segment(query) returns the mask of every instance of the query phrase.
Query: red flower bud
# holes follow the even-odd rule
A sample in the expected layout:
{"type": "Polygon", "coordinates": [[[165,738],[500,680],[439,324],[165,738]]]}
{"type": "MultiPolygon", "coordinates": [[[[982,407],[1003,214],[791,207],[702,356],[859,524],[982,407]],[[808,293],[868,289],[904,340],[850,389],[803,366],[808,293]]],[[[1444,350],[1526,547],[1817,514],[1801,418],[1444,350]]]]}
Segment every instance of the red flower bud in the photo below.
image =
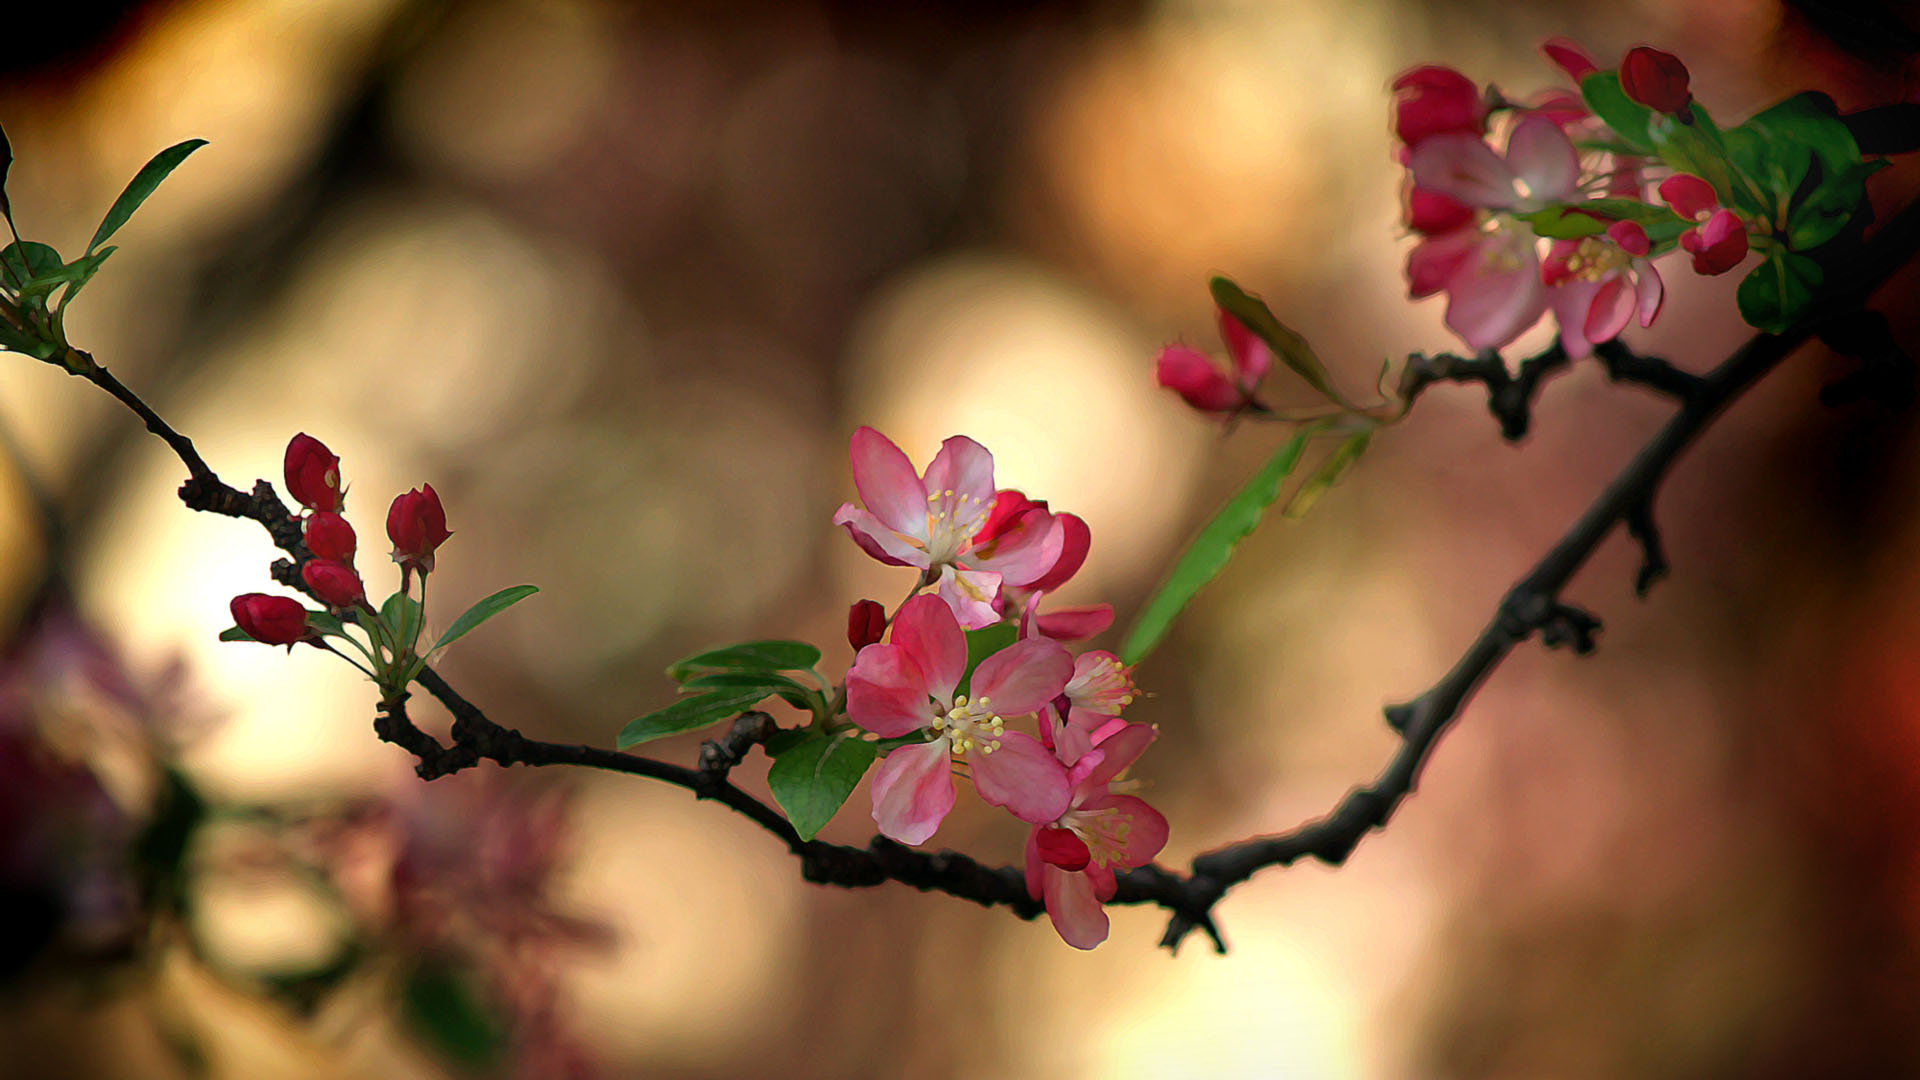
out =
{"type": "Polygon", "coordinates": [[[1701,220],[1719,205],[1718,196],[1711,184],[1702,178],[1688,174],[1676,173],[1663,180],[1657,189],[1661,199],[1680,217],[1693,221],[1701,220]]]}
{"type": "Polygon", "coordinates": [[[1692,254],[1694,270],[1701,275],[1711,276],[1729,272],[1748,255],[1749,241],[1744,223],[1731,211],[1723,209],[1715,213],[1705,224],[1683,234],[1680,239],[1680,246],[1692,254]]]}
{"type": "Polygon", "coordinates": [[[230,603],[230,612],[237,626],[256,641],[274,645],[290,645],[304,639],[308,635],[307,610],[298,602],[290,598],[259,593],[251,593],[234,597],[230,603]]]}
{"type": "Polygon", "coordinates": [[[446,526],[444,511],[440,499],[429,483],[395,497],[391,505],[387,519],[387,533],[394,546],[391,558],[403,567],[403,577],[415,568],[426,574],[434,568],[434,551],[451,535],[446,526]]]}
{"type": "Polygon", "coordinates": [[[348,608],[364,599],[364,586],[358,574],[350,567],[343,563],[327,559],[313,559],[302,567],[301,576],[315,596],[332,608],[348,608]]]}
{"type": "Polygon", "coordinates": [[[1426,188],[1414,187],[1409,194],[1405,220],[1409,228],[1424,235],[1437,235],[1451,232],[1472,222],[1476,214],[1475,209],[1443,193],[1426,188]]]}
{"type": "Polygon", "coordinates": [[[1689,74],[1683,63],[1673,54],[1642,46],[1630,50],[1622,60],[1619,74],[1622,88],[1629,99],[1662,113],[1679,114],[1690,104],[1689,74]]]}
{"type": "Polygon", "coordinates": [[[1487,106],[1477,85],[1463,74],[1444,66],[1430,65],[1413,69],[1400,75],[1391,86],[1396,93],[1393,122],[1394,132],[1409,148],[1436,134],[1463,133],[1478,136],[1484,132],[1487,106]]]}
{"type": "Polygon", "coordinates": [[[1047,863],[1070,872],[1083,870],[1090,862],[1090,852],[1084,841],[1075,833],[1067,829],[1049,826],[1037,829],[1036,846],[1042,859],[1047,863]]]}
{"type": "Polygon", "coordinates": [[[331,511],[318,511],[309,516],[303,526],[304,539],[309,549],[317,558],[351,564],[357,545],[355,532],[343,516],[331,511]]]}
{"type": "Polygon", "coordinates": [[[299,433],[291,440],[286,450],[284,468],[287,490],[290,496],[307,509],[336,512],[341,509],[342,493],[338,459],[319,441],[304,433],[299,433]]]}
{"type": "Polygon", "coordinates": [[[849,643],[856,652],[881,640],[886,627],[885,609],[877,602],[869,599],[863,599],[851,605],[848,615],[847,636],[849,643]]]}
{"type": "Polygon", "coordinates": [[[1206,354],[1185,346],[1171,345],[1163,349],[1156,360],[1156,375],[1159,385],[1175,391],[1193,407],[1205,412],[1235,412],[1247,402],[1245,396],[1206,354]]]}

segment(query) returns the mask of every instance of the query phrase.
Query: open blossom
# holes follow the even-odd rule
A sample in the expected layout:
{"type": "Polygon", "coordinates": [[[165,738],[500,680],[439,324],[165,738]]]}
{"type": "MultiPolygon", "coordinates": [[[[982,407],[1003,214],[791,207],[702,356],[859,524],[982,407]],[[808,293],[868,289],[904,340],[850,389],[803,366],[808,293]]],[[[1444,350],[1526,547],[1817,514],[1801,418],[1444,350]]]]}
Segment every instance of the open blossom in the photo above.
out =
{"type": "Polygon", "coordinates": [[[1041,506],[1025,508],[984,535],[998,501],[991,454],[972,439],[957,435],[946,440],[922,476],[897,446],[870,426],[855,431],[850,444],[853,478],[862,503],[844,503],[833,518],[863,550],[884,563],[921,568],[924,581],[939,581],[939,594],[965,629],[975,629],[1001,621],[994,605],[1002,585],[1026,586],[1046,574],[1058,561],[1063,537],[1053,526],[1052,516],[1041,506]]]}
{"type": "Polygon", "coordinates": [[[1178,344],[1166,346],[1156,359],[1156,378],[1160,386],[1174,391],[1198,411],[1231,415],[1257,405],[1253,392],[1271,368],[1274,355],[1266,343],[1224,309],[1218,309],[1217,316],[1222,338],[1227,348],[1232,369],[1231,375],[1222,371],[1206,353],[1178,344]]]}
{"type": "Polygon", "coordinates": [[[936,596],[920,595],[907,600],[895,615],[890,642],[863,648],[846,677],[846,713],[855,724],[886,739],[929,732],[931,741],[895,748],[876,769],[872,783],[873,816],[883,834],[901,843],[918,844],[930,838],[954,804],[953,763],[964,760],[981,799],[1031,823],[1052,821],[1068,807],[1070,792],[1066,770],[1036,738],[1006,729],[1007,720],[1036,712],[1063,692],[1073,672],[1072,659],[1060,645],[1047,639],[1023,639],[984,659],[973,673],[970,696],[954,696],[967,664],[967,642],[952,611],[936,596]]]}
{"type": "Polygon", "coordinates": [[[1663,181],[1658,190],[1663,201],[1680,217],[1698,223],[1679,238],[1680,247],[1691,255],[1694,271],[1705,276],[1723,274],[1737,266],[1748,255],[1749,243],[1745,223],[1733,212],[1720,206],[1718,195],[1710,183],[1696,176],[1677,172],[1663,181]]]}
{"type": "Polygon", "coordinates": [[[1632,221],[1614,222],[1604,235],[1554,242],[1542,269],[1542,282],[1548,286],[1549,304],[1560,326],[1560,343],[1570,358],[1579,359],[1590,355],[1597,344],[1616,338],[1637,312],[1641,326],[1650,326],[1664,302],[1663,281],[1648,257],[1651,245],[1643,228],[1632,221]]]}
{"type": "Polygon", "coordinates": [[[1145,865],[1159,853],[1169,835],[1166,819],[1145,801],[1113,790],[1119,777],[1155,739],[1153,726],[1134,722],[1120,726],[1074,764],[1069,775],[1072,791],[1067,808],[1055,820],[1031,830],[1026,850],[1025,875],[1029,896],[1044,901],[1050,920],[1064,941],[1079,949],[1092,949],[1108,937],[1109,922],[1102,906],[1116,891],[1115,871],[1145,865]]]}
{"type": "MultiPolygon", "coordinates": [[[[1023,626],[1022,636],[1040,635],[1060,640],[1080,640],[1103,632],[1113,622],[1113,609],[1110,603],[1057,609],[1043,613],[1039,610],[1043,596],[1068,582],[1084,563],[1091,545],[1090,530],[1082,518],[1070,513],[1052,514],[1052,528],[1060,538],[1060,554],[1053,566],[1038,578],[1024,586],[1004,586],[995,608],[1005,617],[1017,611],[1023,626]]],[[[989,523],[976,538],[977,542],[996,533],[1013,515],[1030,508],[1047,509],[1045,501],[1029,500],[1017,489],[999,491],[989,523]]]]}

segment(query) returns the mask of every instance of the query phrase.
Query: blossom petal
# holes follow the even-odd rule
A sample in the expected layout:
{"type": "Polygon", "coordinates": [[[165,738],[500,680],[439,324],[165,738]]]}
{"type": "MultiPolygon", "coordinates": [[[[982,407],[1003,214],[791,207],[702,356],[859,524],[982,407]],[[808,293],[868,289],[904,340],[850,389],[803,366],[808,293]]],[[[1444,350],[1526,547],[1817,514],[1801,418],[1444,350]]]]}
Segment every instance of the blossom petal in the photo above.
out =
{"type": "Polygon", "coordinates": [[[961,564],[969,568],[1000,573],[1002,585],[1024,586],[1048,574],[1060,558],[1064,535],[1053,528],[1053,516],[1044,509],[1032,509],[1022,514],[986,546],[960,557],[961,564]]]}
{"type": "Polygon", "coordinates": [[[1073,514],[1061,513],[1052,516],[1052,529],[1060,537],[1060,550],[1058,558],[1046,573],[1025,586],[1037,591],[1053,591],[1070,579],[1084,563],[1090,548],[1090,530],[1084,520],[1073,514]]]}
{"type": "Polygon", "coordinates": [[[930,838],[954,805],[955,795],[950,763],[950,744],[946,738],[938,738],[927,744],[903,746],[894,750],[875,769],[871,789],[874,820],[882,834],[902,844],[916,845],[930,838]]]}
{"type": "Polygon", "coordinates": [[[1250,393],[1271,368],[1274,357],[1269,345],[1241,322],[1222,308],[1217,312],[1220,331],[1227,348],[1239,387],[1250,393]]]}
{"type": "Polygon", "coordinates": [[[1470,206],[1496,209],[1512,207],[1518,200],[1514,169],[1480,138],[1470,134],[1442,133],[1423,140],[1411,151],[1408,162],[1414,185],[1444,194],[1470,206]]]}
{"type": "Polygon", "coordinates": [[[1128,867],[1138,867],[1151,862],[1164,846],[1168,837],[1168,824],[1163,815],[1139,798],[1126,795],[1107,795],[1087,801],[1078,810],[1085,812],[1112,811],[1114,819],[1126,822],[1126,829],[1102,833],[1120,844],[1120,864],[1128,867]]]}
{"type": "Polygon", "coordinates": [[[1585,328],[1596,297],[1601,290],[1603,283],[1575,278],[1548,290],[1550,304],[1560,331],[1560,345],[1570,358],[1580,359],[1592,354],[1594,342],[1586,336],[1585,328]]]}
{"type": "Polygon", "coordinates": [[[1596,344],[1611,340],[1619,334],[1633,318],[1637,305],[1636,295],[1623,274],[1613,274],[1601,282],[1601,287],[1588,311],[1583,331],[1587,339],[1596,344]]]}
{"type": "Polygon", "coordinates": [[[1156,359],[1156,379],[1159,386],[1176,391],[1191,407],[1208,412],[1233,412],[1245,404],[1245,396],[1206,354],[1187,346],[1175,344],[1164,347],[1156,359]]]}
{"type": "Polygon", "coordinates": [[[1535,323],[1546,308],[1545,291],[1539,280],[1537,255],[1530,239],[1517,233],[1487,238],[1475,252],[1476,263],[1463,267],[1448,284],[1449,302],[1445,322],[1474,350],[1504,347],[1535,323]]]}
{"type": "Polygon", "coordinates": [[[850,454],[854,484],[866,509],[890,528],[922,540],[927,539],[928,490],[903,451],[883,434],[870,427],[863,426],[855,431],[850,441],[850,454]]]}
{"type": "Polygon", "coordinates": [[[1423,240],[1410,251],[1407,264],[1410,298],[1420,299],[1445,289],[1451,279],[1468,265],[1485,239],[1485,234],[1472,230],[1463,230],[1423,240]]]}
{"type": "Polygon", "coordinates": [[[1543,117],[1530,117],[1517,124],[1510,136],[1507,149],[1507,164],[1527,187],[1527,201],[1535,204],[1568,201],[1578,194],[1579,168],[1578,152],[1560,126],[1543,117]]]}
{"type": "Polygon", "coordinates": [[[934,705],[929,699],[928,677],[908,650],[897,644],[878,644],[862,648],[846,677],[846,706],[849,719],[864,729],[886,738],[898,737],[930,726],[935,717],[934,705]]]}
{"type": "Polygon", "coordinates": [[[1040,853],[1038,845],[1038,836],[1040,829],[1046,826],[1037,826],[1029,832],[1024,855],[1024,875],[1029,898],[1040,901],[1044,895],[1044,870],[1048,868],[1040,853]]]}
{"type": "Polygon", "coordinates": [[[965,436],[954,436],[945,440],[925,473],[925,488],[935,512],[949,513],[952,527],[969,538],[985,523],[996,502],[997,495],[993,481],[993,457],[981,444],[965,436]]]}
{"type": "Polygon", "coordinates": [[[1042,885],[1049,918],[1064,942],[1078,949],[1091,950],[1107,939],[1109,932],[1109,920],[1100,901],[1096,896],[1093,881],[1085,872],[1069,872],[1047,865],[1042,872],[1042,885]]]}
{"type": "Polygon", "coordinates": [[[1100,764],[1081,783],[1101,785],[1109,783],[1131,766],[1157,737],[1157,731],[1153,724],[1130,722],[1113,731],[1102,726],[1094,742],[1104,756],[1100,764]]]}
{"type": "Polygon", "coordinates": [[[967,755],[972,780],[983,801],[1009,810],[1015,817],[1033,824],[1051,823],[1067,810],[1071,800],[1066,768],[1037,740],[1020,732],[1007,732],[996,739],[990,752],[980,746],[967,755]]]}
{"type": "Polygon", "coordinates": [[[1664,284],[1658,270],[1650,260],[1640,259],[1633,263],[1636,276],[1635,287],[1640,325],[1644,327],[1651,326],[1664,304],[1664,284]]]}
{"type": "Polygon", "coordinates": [[[1073,641],[1090,638],[1106,630],[1114,622],[1114,611],[1110,603],[1091,606],[1059,609],[1037,615],[1033,621],[1038,633],[1050,639],[1073,641]]]}
{"type": "Polygon", "coordinates": [[[970,686],[976,701],[990,699],[993,711],[998,715],[1012,717],[1036,711],[1062,693],[1073,672],[1073,658],[1056,642],[1043,637],[1020,640],[984,659],[975,670],[970,686]]]}
{"type": "Polygon", "coordinates": [[[979,629],[1001,621],[1001,613],[994,608],[994,601],[999,594],[1001,578],[998,573],[971,569],[963,570],[947,565],[942,568],[938,597],[945,602],[963,629],[979,629]]]}
{"type": "Polygon", "coordinates": [[[956,686],[965,672],[968,655],[965,638],[950,608],[938,596],[922,594],[910,598],[902,604],[894,620],[890,639],[893,645],[905,651],[924,673],[925,691],[943,702],[950,702],[956,686]]]}
{"type": "Polygon", "coordinates": [[[833,523],[844,528],[850,537],[868,554],[877,560],[890,565],[928,567],[930,559],[925,550],[908,542],[901,534],[890,528],[875,515],[851,503],[846,503],[834,514],[833,523]]]}
{"type": "Polygon", "coordinates": [[[1565,37],[1555,37],[1541,44],[1541,51],[1567,74],[1576,84],[1598,70],[1597,63],[1581,46],[1565,37]]]}

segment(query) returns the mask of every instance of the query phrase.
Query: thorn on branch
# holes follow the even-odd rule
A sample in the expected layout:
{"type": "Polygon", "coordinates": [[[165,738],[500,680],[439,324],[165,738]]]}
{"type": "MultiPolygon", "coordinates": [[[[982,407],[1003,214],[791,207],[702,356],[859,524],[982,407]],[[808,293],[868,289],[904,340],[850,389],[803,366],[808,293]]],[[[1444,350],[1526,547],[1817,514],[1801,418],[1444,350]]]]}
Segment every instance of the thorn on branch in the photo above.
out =
{"type": "Polygon", "coordinates": [[[1644,598],[1653,584],[1669,575],[1670,567],[1664,551],[1663,542],[1653,515],[1650,500],[1632,506],[1624,516],[1626,528],[1630,536],[1640,543],[1642,550],[1642,560],[1635,576],[1634,587],[1637,595],[1644,598]]]}

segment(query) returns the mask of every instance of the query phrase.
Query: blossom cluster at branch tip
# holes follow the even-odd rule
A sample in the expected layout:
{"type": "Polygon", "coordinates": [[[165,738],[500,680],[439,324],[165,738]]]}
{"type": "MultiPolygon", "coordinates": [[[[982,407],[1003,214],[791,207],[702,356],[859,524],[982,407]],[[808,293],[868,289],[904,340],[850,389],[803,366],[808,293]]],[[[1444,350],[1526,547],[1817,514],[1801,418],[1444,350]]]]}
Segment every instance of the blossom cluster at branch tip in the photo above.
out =
{"type": "Polygon", "coordinates": [[[850,442],[853,477],[862,501],[843,505],[833,518],[863,550],[883,563],[918,569],[919,585],[888,619],[879,603],[863,599],[850,607],[847,634],[857,653],[844,681],[845,717],[871,737],[892,743],[871,780],[872,816],[882,834],[904,844],[930,840],[957,802],[956,775],[966,778],[983,802],[1026,822],[1044,852],[1037,868],[1029,857],[1028,883],[1066,942],[1090,949],[1105,938],[1108,925],[1100,904],[1114,895],[1116,871],[1150,862],[1166,840],[1166,820],[1140,799],[1117,793],[1119,775],[1152,739],[1152,727],[1119,719],[1135,696],[1130,670],[1104,650],[1073,656],[1061,642],[1093,636],[1112,623],[1110,605],[1042,611],[1045,597],[1075,576],[1091,549],[1091,532],[1084,521],[1014,489],[995,489],[991,454],[964,435],[947,439],[923,475],[883,434],[861,427],[850,442]],[[1007,643],[973,662],[968,632],[985,633],[998,626],[1007,643]]]}

